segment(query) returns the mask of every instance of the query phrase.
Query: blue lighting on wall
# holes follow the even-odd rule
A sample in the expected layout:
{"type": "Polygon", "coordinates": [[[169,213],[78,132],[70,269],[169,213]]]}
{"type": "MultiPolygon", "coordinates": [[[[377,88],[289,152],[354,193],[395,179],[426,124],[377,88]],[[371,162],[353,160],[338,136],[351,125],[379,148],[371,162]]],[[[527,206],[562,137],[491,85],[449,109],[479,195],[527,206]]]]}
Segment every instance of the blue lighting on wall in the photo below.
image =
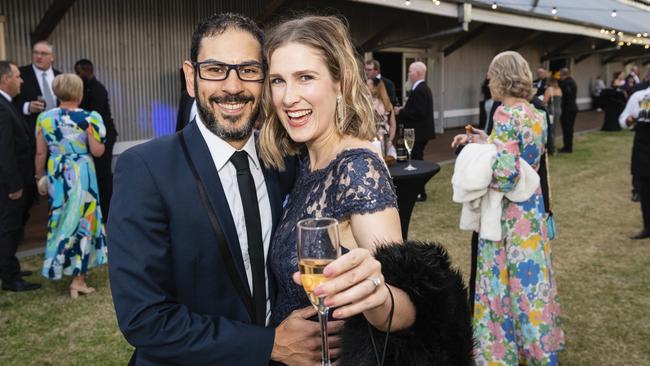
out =
{"type": "Polygon", "coordinates": [[[150,133],[151,137],[158,137],[172,134],[175,132],[175,128],[177,113],[176,107],[171,106],[160,102],[152,102],[149,108],[143,108],[140,114],[140,128],[150,133]]]}

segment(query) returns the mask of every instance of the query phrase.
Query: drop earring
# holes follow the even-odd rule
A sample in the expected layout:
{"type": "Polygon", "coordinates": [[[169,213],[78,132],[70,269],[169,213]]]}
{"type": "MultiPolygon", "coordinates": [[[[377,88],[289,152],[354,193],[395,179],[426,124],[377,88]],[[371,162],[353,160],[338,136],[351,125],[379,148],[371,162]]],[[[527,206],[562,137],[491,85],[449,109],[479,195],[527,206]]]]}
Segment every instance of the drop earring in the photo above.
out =
{"type": "Polygon", "coordinates": [[[343,99],[341,95],[338,95],[336,99],[336,110],[337,114],[338,126],[340,132],[343,133],[345,129],[345,108],[343,99]]]}

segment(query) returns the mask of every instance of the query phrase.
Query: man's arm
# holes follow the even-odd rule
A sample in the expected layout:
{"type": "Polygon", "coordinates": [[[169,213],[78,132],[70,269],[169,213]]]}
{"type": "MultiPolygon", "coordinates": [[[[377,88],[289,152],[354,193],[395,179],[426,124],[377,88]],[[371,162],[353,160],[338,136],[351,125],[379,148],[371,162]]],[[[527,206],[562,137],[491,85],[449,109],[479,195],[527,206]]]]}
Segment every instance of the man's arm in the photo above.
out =
{"type": "Polygon", "coordinates": [[[23,188],[22,178],[17,167],[15,154],[13,130],[13,123],[8,111],[3,108],[0,111],[0,181],[6,184],[10,193],[17,192],[23,188]]]}
{"type": "Polygon", "coordinates": [[[635,123],[638,112],[638,98],[641,93],[635,93],[629,98],[627,103],[623,111],[619,116],[619,122],[620,126],[624,129],[628,129],[632,127],[635,123]]]}
{"type": "Polygon", "coordinates": [[[221,317],[193,313],[184,305],[176,301],[174,280],[171,269],[172,253],[168,219],[160,193],[145,161],[138,153],[131,150],[123,154],[118,163],[114,179],[115,185],[108,228],[110,281],[119,326],[128,342],[137,348],[138,354],[163,363],[178,365],[266,365],[269,361],[274,340],[274,329],[260,327],[221,317]]]}

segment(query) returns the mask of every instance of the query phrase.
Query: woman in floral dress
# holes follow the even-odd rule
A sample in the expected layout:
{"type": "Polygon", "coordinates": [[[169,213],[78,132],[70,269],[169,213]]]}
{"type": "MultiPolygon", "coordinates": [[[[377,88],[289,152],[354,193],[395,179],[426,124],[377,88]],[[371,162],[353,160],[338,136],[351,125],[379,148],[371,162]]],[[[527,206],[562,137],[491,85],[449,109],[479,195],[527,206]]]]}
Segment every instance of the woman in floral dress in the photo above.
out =
{"type": "Polygon", "coordinates": [[[58,280],[64,275],[74,276],[69,290],[72,298],[76,298],[80,294],[90,294],[96,290],[86,284],[85,277],[89,269],[107,262],[105,238],[99,202],[97,179],[92,156],[100,156],[104,153],[105,127],[99,114],[78,108],[83,94],[83,84],[81,79],[73,74],[62,74],[55,78],[52,85],[53,92],[60,101],[60,107],[52,109],[39,115],[36,125],[37,150],[35,168],[37,180],[45,174],[45,165],[48,149],[47,170],[50,212],[49,210],[47,243],[42,274],[46,278],[58,280]]]}
{"type": "MultiPolygon", "coordinates": [[[[474,336],[478,343],[475,353],[476,365],[554,365],[558,363],[557,354],[564,346],[564,335],[559,325],[559,304],[556,284],[552,268],[550,243],[547,237],[547,230],[541,188],[528,201],[516,203],[503,198],[501,223],[503,235],[502,241],[479,240],[478,273],[473,322],[474,336]]],[[[503,192],[509,192],[518,183],[520,159],[524,159],[533,168],[538,169],[540,158],[544,153],[547,126],[545,116],[527,101],[533,96],[532,74],[526,61],[516,52],[508,51],[497,55],[491,63],[488,74],[492,96],[503,102],[494,115],[494,128],[486,142],[496,145],[497,154],[493,169],[493,178],[490,188],[503,192]]]]}

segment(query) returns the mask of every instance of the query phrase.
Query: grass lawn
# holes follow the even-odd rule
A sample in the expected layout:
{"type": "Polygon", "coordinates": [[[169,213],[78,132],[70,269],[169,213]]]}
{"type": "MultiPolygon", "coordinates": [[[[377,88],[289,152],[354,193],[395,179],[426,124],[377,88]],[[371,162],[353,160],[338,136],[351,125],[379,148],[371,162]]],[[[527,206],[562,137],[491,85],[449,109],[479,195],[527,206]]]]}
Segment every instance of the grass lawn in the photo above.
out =
{"type": "MultiPolygon", "coordinates": [[[[561,299],[563,327],[567,335],[567,348],[560,356],[561,365],[650,365],[650,240],[634,241],[626,237],[642,228],[639,204],[630,201],[630,181],[629,166],[632,138],[630,132],[610,133],[597,132],[576,137],[574,154],[551,157],[551,172],[554,209],[559,237],[552,242],[555,269],[561,299]]],[[[50,282],[35,274],[30,280],[44,284],[44,289],[28,293],[15,293],[0,291],[0,365],[126,365],[132,349],[123,339],[116,324],[105,266],[92,272],[88,282],[98,289],[98,293],[71,301],[66,290],[70,281],[50,282]]],[[[469,277],[471,233],[458,230],[460,206],[451,202],[450,182],[453,166],[447,164],[427,185],[429,200],[416,205],[411,222],[410,238],[442,242],[448,249],[455,263],[469,277]]],[[[41,257],[32,257],[23,262],[23,268],[40,272],[41,257]]]]}

